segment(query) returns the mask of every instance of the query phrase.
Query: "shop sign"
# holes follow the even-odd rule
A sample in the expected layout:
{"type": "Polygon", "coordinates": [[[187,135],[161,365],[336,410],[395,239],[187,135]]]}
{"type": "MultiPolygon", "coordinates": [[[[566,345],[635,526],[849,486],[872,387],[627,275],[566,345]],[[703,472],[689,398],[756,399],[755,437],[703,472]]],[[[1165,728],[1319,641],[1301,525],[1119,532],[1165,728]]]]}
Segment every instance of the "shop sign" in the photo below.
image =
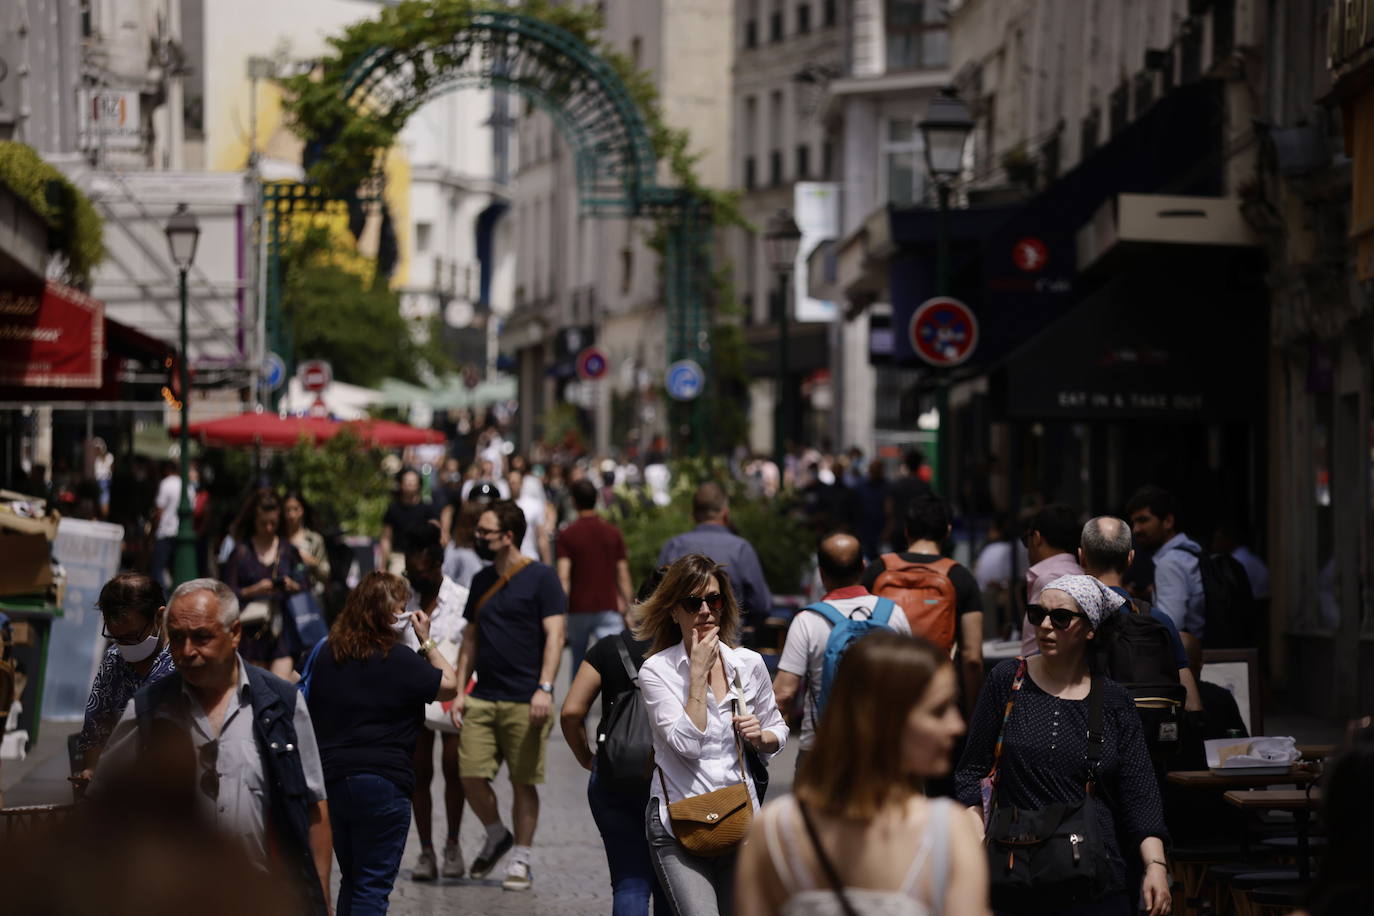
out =
{"type": "Polygon", "coordinates": [[[142,148],[143,142],[138,91],[100,88],[81,90],[78,112],[78,146],[82,149],[104,149],[137,150],[142,148]]]}
{"type": "Polygon", "coordinates": [[[104,304],[69,287],[48,280],[41,295],[26,295],[0,290],[0,386],[76,388],[92,388],[101,386],[105,339],[104,304]]]}

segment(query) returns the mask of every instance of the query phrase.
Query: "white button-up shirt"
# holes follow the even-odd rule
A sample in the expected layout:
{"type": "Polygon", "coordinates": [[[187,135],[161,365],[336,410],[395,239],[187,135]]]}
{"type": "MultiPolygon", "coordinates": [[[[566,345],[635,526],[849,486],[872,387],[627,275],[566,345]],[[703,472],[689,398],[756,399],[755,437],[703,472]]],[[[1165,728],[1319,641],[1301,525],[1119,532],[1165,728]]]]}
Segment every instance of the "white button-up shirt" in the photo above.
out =
{"type": "MultiPolygon", "coordinates": [[[[450,641],[460,646],[467,621],[463,616],[470,590],[458,584],[446,575],[442,579],[430,625],[430,636],[438,642],[450,641]]],[[[412,650],[418,650],[419,642],[408,620],[407,624],[401,632],[401,642],[412,650]]],[[[420,609],[417,595],[413,589],[406,607],[408,613],[420,609]]]]}
{"type": "MultiPolygon", "coordinates": [[[[716,698],[708,685],[706,701],[707,723],[705,731],[699,730],[685,711],[689,694],[691,662],[682,643],[646,658],[640,671],[639,685],[650,719],[657,769],[651,784],[651,792],[659,801],[659,814],[665,830],[673,834],[667,803],[721,789],[740,781],[741,761],[732,720],[735,678],[737,673],[745,705],[740,714],[755,714],[764,730],[774,733],[781,751],[790,734],[776,703],[767,669],[761,655],[750,650],[719,645],[730,693],[716,698]],[[663,798],[665,784],[668,798],[663,798]]],[[[751,778],[745,781],[755,811],[760,803],[751,778]]]]}

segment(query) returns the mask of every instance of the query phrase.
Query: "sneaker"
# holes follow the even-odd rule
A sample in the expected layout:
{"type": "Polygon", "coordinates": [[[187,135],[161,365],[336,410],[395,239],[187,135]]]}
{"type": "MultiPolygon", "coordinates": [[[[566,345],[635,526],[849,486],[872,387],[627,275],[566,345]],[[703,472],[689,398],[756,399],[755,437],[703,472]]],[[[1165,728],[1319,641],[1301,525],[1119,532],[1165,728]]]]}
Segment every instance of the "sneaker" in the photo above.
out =
{"type": "Polygon", "coordinates": [[[438,873],[434,851],[430,849],[422,849],[417,859],[416,864],[411,874],[412,880],[419,881],[432,881],[436,880],[438,873]]]}
{"type": "Polygon", "coordinates": [[[479,880],[487,877],[496,864],[511,848],[514,844],[514,838],[510,831],[506,830],[501,838],[494,843],[488,838],[468,872],[470,878],[479,880]]]}
{"type": "Polygon", "coordinates": [[[532,873],[530,867],[526,862],[514,861],[509,865],[502,883],[504,889],[510,891],[519,891],[528,890],[532,883],[532,873]]]}
{"type": "Polygon", "coordinates": [[[450,842],[445,845],[443,853],[442,877],[447,878],[463,878],[465,871],[465,864],[460,849],[456,843],[450,842]]]}

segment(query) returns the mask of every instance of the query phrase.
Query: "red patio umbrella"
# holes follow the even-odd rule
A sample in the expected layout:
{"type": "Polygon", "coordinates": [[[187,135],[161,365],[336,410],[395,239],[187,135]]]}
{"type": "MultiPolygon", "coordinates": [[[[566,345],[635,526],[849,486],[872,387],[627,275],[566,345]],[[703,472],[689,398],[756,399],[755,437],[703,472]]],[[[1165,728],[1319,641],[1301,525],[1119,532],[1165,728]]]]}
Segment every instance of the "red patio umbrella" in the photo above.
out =
{"type": "Polygon", "coordinates": [[[394,421],[376,419],[349,422],[344,424],[354,429],[366,444],[382,447],[398,447],[427,444],[441,444],[445,442],[445,436],[441,431],[432,429],[423,429],[394,421]]]}
{"type": "MultiPolygon", "coordinates": [[[[327,441],[347,427],[355,431],[365,445],[385,448],[445,442],[443,434],[438,430],[422,429],[393,421],[369,420],[344,423],[324,418],[298,417],[281,418],[276,413],[251,411],[243,414],[190,424],[189,435],[206,447],[227,447],[257,444],[268,448],[291,448],[303,437],[316,444],[327,441]]],[[[179,432],[179,427],[174,427],[168,431],[173,437],[179,432]]]]}

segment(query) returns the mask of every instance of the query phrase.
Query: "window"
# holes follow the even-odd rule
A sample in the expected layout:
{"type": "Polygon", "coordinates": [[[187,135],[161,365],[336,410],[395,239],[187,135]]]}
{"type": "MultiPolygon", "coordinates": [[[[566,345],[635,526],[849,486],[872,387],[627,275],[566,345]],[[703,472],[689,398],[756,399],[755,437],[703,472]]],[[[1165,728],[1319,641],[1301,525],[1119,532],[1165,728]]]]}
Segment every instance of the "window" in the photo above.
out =
{"type": "Polygon", "coordinates": [[[811,30],[811,4],[808,2],[803,2],[797,8],[797,30],[798,34],[808,34],[811,30]]]}
{"type": "Polygon", "coordinates": [[[822,147],[821,179],[829,181],[836,177],[834,171],[834,140],[828,139],[823,142],[822,147]]]}
{"type": "Polygon", "coordinates": [[[834,27],[837,23],[837,4],[836,0],[823,0],[822,7],[822,23],[823,27],[828,28],[834,27]]]}
{"type": "Polygon", "coordinates": [[[1081,126],[1080,160],[1085,158],[1096,149],[1099,141],[1101,116],[1099,110],[1093,109],[1083,120],[1081,126]]]}
{"type": "Polygon", "coordinates": [[[743,167],[744,165],[743,184],[746,189],[751,190],[757,185],[756,158],[755,152],[758,134],[758,101],[756,96],[747,96],[744,101],[740,127],[739,147],[744,154],[743,167]]]}
{"type": "Polygon", "coordinates": [[[948,63],[948,43],[941,5],[931,0],[886,0],[885,11],[887,70],[894,71],[943,68],[948,63]]]}
{"type": "Polygon", "coordinates": [[[427,252],[430,248],[432,232],[432,225],[427,222],[417,222],[415,225],[415,252],[418,254],[427,252]]]}
{"type": "Polygon", "coordinates": [[[770,41],[774,43],[782,42],[784,35],[784,14],[781,5],[781,0],[773,0],[773,7],[770,17],[769,27],[770,35],[770,41]]]}
{"type": "Polygon", "coordinates": [[[769,168],[769,181],[770,185],[775,186],[781,185],[783,181],[783,155],[781,150],[775,149],[770,153],[769,168]]]}
{"type": "Polygon", "coordinates": [[[634,64],[637,69],[642,67],[642,39],[638,36],[634,36],[631,41],[631,57],[634,64]]]}
{"type": "Polygon", "coordinates": [[[757,182],[756,167],[756,161],[754,156],[750,155],[745,157],[744,162],[744,168],[743,183],[746,190],[753,190],[756,186],[757,182]]]}
{"type": "Polygon", "coordinates": [[[745,49],[753,49],[758,47],[758,23],[756,19],[751,18],[745,22],[744,45],[745,49]]]}
{"type": "Polygon", "coordinates": [[[796,180],[804,180],[810,178],[810,147],[806,144],[798,144],[796,151],[796,180]]]}
{"type": "Polygon", "coordinates": [[[912,119],[908,118],[888,119],[883,133],[881,174],[884,184],[882,191],[885,202],[901,206],[910,206],[920,201],[924,197],[923,140],[912,119]]]}
{"type": "Polygon", "coordinates": [[[768,143],[773,147],[769,160],[769,182],[773,187],[783,182],[783,152],[781,146],[786,135],[784,129],[784,100],[782,91],[774,90],[770,95],[770,108],[768,130],[768,143]]]}

